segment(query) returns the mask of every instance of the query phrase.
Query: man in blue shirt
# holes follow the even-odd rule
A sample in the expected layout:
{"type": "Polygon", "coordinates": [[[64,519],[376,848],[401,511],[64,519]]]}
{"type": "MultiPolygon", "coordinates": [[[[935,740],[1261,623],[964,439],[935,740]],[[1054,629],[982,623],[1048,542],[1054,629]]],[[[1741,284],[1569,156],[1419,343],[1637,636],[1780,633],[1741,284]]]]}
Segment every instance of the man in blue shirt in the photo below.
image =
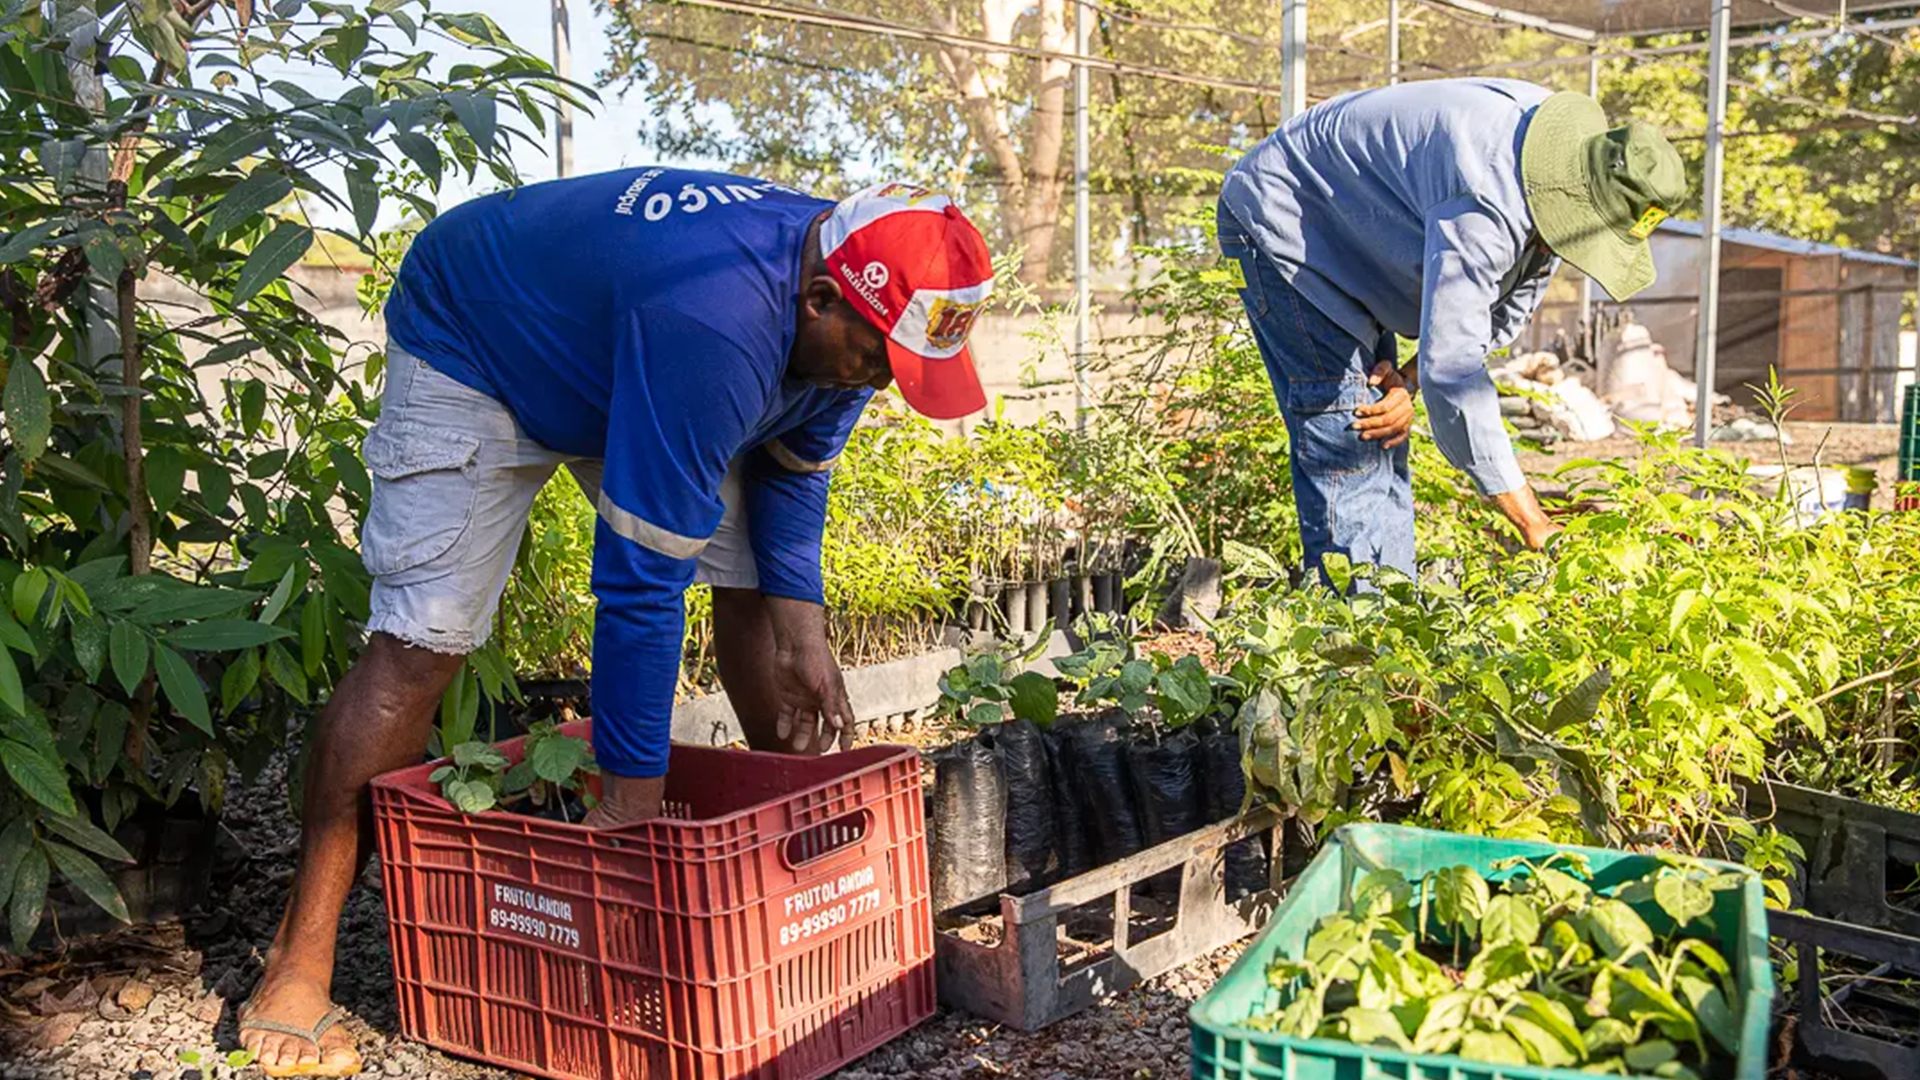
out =
{"type": "Polygon", "coordinates": [[[808,752],[851,741],[853,717],[826,632],[820,554],[830,468],[871,394],[895,382],[910,405],[935,419],[961,416],[985,405],[966,340],[993,284],[988,251],[978,232],[948,199],[903,183],[873,187],[835,205],[775,184],[726,174],[651,168],[539,184],[472,201],[438,218],[414,240],[387,306],[389,372],[380,416],[363,449],[375,485],[361,550],[374,579],[368,647],[319,717],[305,789],[300,867],[260,985],[241,1017],[242,1040],[270,1075],[346,1075],[360,1064],[329,997],[339,916],[354,875],[372,848],[364,789],[373,776],[419,760],[437,702],[466,655],[485,642],[536,493],[564,464],[596,505],[594,741],[605,793],[585,824],[606,828],[660,813],[672,710],[683,637],[683,590],[696,579],[712,584],[716,658],[723,684],[753,748],[808,752]]]}
{"type": "Polygon", "coordinates": [[[1409,83],[1336,97],[1294,118],[1247,154],[1225,177],[1217,218],[1221,248],[1245,277],[1241,293],[1291,438],[1293,479],[1307,564],[1317,568],[1326,552],[1414,574],[1413,503],[1405,442],[1413,417],[1411,394],[1424,385],[1435,442],[1537,550],[1559,529],[1541,510],[1516,461],[1486,364],[1489,352],[1509,345],[1535,310],[1561,257],[1623,301],[1655,280],[1646,237],[1686,197],[1685,167],[1656,128],[1637,121],[1611,131],[1593,99],[1512,80],[1476,78],[1409,83]],[[1420,339],[1417,360],[1397,369],[1395,335],[1420,339]]]}

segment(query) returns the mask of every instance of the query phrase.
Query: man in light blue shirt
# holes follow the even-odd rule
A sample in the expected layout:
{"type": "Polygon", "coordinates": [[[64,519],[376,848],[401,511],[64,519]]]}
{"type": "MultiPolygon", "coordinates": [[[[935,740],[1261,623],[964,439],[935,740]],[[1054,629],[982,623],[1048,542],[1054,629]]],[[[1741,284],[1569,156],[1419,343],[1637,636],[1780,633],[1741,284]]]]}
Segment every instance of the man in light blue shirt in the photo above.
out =
{"type": "Polygon", "coordinates": [[[1513,80],[1461,79],[1410,83],[1337,97],[1297,116],[1248,153],[1225,177],[1218,215],[1220,246],[1244,274],[1243,299],[1291,437],[1293,478],[1307,564],[1315,568],[1328,552],[1414,574],[1413,500],[1405,444],[1413,416],[1411,396],[1424,384],[1433,436],[1444,455],[1498,506],[1529,546],[1538,550],[1558,528],[1542,512],[1517,463],[1485,363],[1490,352],[1509,344],[1534,312],[1561,257],[1572,263],[1621,301],[1653,282],[1646,237],[1686,196],[1685,167],[1655,127],[1637,121],[1611,131],[1593,99],[1513,80]],[[1395,335],[1420,339],[1418,358],[1404,368],[1396,367],[1395,335]]]}

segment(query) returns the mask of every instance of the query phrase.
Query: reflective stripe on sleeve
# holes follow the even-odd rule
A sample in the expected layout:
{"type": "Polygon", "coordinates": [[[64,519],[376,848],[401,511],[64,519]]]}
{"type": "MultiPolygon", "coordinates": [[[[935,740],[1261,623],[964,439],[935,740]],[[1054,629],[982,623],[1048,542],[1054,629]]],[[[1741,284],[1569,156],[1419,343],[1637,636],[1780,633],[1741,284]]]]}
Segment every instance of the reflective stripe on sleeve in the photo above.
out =
{"type": "Polygon", "coordinates": [[[838,454],[823,461],[812,461],[799,457],[778,438],[767,440],[763,448],[782,467],[792,472],[803,473],[816,473],[830,471],[838,461],[838,454]]]}
{"type": "Polygon", "coordinates": [[[708,539],[690,537],[668,531],[641,518],[614,503],[603,487],[597,502],[598,513],[616,533],[649,549],[674,559],[689,559],[698,557],[708,544],[708,539]]]}

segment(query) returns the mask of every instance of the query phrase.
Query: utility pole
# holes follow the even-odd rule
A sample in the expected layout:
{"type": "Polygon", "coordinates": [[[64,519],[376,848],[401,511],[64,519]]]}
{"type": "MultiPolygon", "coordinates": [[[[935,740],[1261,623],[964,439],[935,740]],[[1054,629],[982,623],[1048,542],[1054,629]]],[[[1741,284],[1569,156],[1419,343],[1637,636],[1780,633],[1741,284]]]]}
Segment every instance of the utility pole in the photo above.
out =
{"type": "Polygon", "coordinates": [[[1703,171],[1703,250],[1700,272],[1698,332],[1694,367],[1697,387],[1695,443],[1701,448],[1707,447],[1712,433],[1712,399],[1714,395],[1718,324],[1718,303],[1721,254],[1723,138],[1728,92],[1728,61],[1732,0],[1714,0],[1711,14],[1706,137],[1703,171]]]}
{"type": "Polygon", "coordinates": [[[1074,249],[1075,319],[1073,366],[1076,429],[1085,430],[1090,400],[1087,372],[1087,359],[1090,331],[1090,210],[1089,73],[1083,61],[1088,53],[1090,38],[1090,17],[1086,0],[1076,0],[1074,22],[1076,62],[1073,71],[1075,171],[1074,176],[1074,249]]]}
{"type": "Polygon", "coordinates": [[[1307,0],[1282,0],[1281,9],[1281,111],[1283,120],[1290,119],[1307,108],[1307,0]]]}
{"type": "Polygon", "coordinates": [[[1397,85],[1401,80],[1402,75],[1401,54],[1401,17],[1400,0],[1388,0],[1387,15],[1387,31],[1388,67],[1389,85],[1397,85]]]}
{"type": "MultiPolygon", "coordinates": [[[[1594,283],[1592,277],[1582,275],[1578,331],[1583,341],[1587,362],[1597,369],[1598,365],[1597,335],[1594,328],[1593,319],[1594,283]]],[[[1599,74],[1600,64],[1598,46],[1589,50],[1587,94],[1597,101],[1599,97],[1599,74]]]]}
{"type": "MultiPolygon", "coordinates": [[[[570,23],[566,0],[551,0],[551,11],[553,38],[553,64],[556,75],[563,79],[571,79],[570,23]]],[[[563,99],[559,102],[555,128],[555,155],[556,175],[563,178],[573,174],[573,108],[569,101],[563,99]]]]}

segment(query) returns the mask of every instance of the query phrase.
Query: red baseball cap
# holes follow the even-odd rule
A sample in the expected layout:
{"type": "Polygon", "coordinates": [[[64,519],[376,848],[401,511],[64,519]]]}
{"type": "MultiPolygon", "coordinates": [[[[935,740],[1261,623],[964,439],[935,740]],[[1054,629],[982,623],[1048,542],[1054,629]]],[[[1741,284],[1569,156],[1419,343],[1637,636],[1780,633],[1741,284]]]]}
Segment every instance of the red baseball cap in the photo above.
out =
{"type": "Polygon", "coordinates": [[[886,183],[870,187],[840,202],[820,227],[825,265],[842,284],[846,301],[886,335],[893,377],[910,407],[934,419],[954,419],[982,409],[987,404],[967,343],[974,322],[990,297],[993,281],[990,253],[979,231],[947,197],[908,183],[886,183]]]}

